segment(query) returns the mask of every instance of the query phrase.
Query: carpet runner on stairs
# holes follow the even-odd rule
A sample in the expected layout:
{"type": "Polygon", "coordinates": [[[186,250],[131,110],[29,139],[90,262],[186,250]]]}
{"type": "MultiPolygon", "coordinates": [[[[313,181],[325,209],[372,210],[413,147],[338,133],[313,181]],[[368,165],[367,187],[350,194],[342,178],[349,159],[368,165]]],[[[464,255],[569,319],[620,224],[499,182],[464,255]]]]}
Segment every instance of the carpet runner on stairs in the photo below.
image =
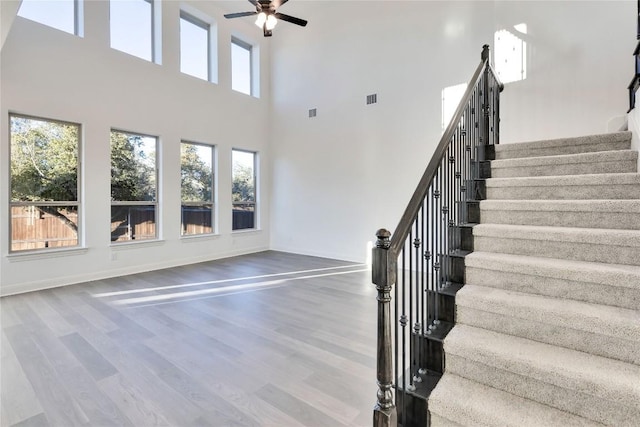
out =
{"type": "Polygon", "coordinates": [[[587,425],[640,426],[640,176],[637,169],[638,153],[630,150],[630,132],[619,133],[496,146],[496,160],[492,161],[492,178],[487,180],[487,200],[480,202],[480,224],[473,228],[474,252],[465,259],[465,285],[456,296],[457,324],[445,339],[445,373],[430,397],[428,404],[432,426],[554,426],[587,425]]]}

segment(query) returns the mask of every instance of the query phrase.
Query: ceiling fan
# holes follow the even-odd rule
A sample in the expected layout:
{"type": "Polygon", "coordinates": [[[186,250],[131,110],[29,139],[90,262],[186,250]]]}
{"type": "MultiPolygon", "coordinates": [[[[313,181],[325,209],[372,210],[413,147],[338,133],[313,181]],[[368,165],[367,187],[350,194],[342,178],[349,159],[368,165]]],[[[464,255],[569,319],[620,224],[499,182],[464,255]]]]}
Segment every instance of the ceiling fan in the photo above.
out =
{"type": "Polygon", "coordinates": [[[272,31],[280,19],[303,27],[307,25],[307,21],[305,20],[277,12],[278,8],[289,0],[247,0],[256,7],[256,11],[225,14],[224,17],[228,19],[235,18],[257,15],[257,18],[255,24],[263,29],[264,36],[268,37],[272,36],[272,31]]]}

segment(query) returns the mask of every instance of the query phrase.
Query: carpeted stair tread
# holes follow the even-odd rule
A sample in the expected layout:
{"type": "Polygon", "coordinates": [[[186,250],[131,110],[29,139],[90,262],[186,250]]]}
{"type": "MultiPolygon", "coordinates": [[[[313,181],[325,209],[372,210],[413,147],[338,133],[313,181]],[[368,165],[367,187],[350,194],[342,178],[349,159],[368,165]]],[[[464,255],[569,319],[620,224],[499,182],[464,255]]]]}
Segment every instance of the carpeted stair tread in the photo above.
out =
{"type": "Polygon", "coordinates": [[[465,285],[456,294],[456,324],[444,340],[445,373],[428,400],[434,425],[517,426],[606,425],[637,427],[640,419],[640,178],[637,153],[631,150],[631,132],[616,132],[607,134],[495,145],[495,160],[491,161],[491,178],[486,180],[486,200],[480,202],[480,224],[473,227],[473,252],[465,257],[465,285]]]}
{"type": "Polygon", "coordinates": [[[466,283],[560,298],[564,298],[636,310],[640,310],[640,267],[634,266],[568,260],[486,252],[474,252],[465,258],[465,269],[466,283]]]}
{"type": "Polygon", "coordinates": [[[487,199],[527,199],[531,200],[538,199],[573,199],[640,199],[640,173],[613,173],[609,174],[594,174],[547,176],[499,178],[486,179],[487,199]]]}
{"type": "Polygon", "coordinates": [[[523,187],[532,186],[544,186],[573,185],[577,186],[582,185],[591,185],[626,184],[633,185],[640,184],[640,174],[636,173],[613,173],[611,174],[585,174],[565,176],[533,177],[492,178],[486,180],[487,186],[492,187],[519,186],[523,187]]]}
{"type": "Polygon", "coordinates": [[[596,262],[617,263],[628,265],[640,265],[640,230],[599,229],[497,224],[479,224],[473,228],[474,248],[479,251],[493,252],[550,257],[596,262]]]}
{"type": "Polygon", "coordinates": [[[550,344],[557,345],[597,355],[640,365],[640,312],[622,308],[571,300],[467,284],[456,295],[457,321],[461,324],[467,324],[550,344]]]}
{"type": "Polygon", "coordinates": [[[527,238],[535,240],[556,241],[565,241],[569,239],[573,242],[596,244],[598,243],[607,244],[617,244],[621,246],[640,247],[640,231],[636,230],[600,229],[595,229],[572,227],[536,226],[497,224],[479,224],[473,228],[474,236],[490,236],[508,238],[527,238]]]}
{"type": "Polygon", "coordinates": [[[432,393],[429,400],[429,410],[432,414],[431,427],[437,427],[461,425],[466,426],[491,427],[534,427],[557,426],[602,426],[600,424],[534,401],[517,396],[453,374],[445,373],[438,384],[438,386],[432,393]]]}
{"type": "Polygon", "coordinates": [[[500,144],[496,146],[496,159],[517,158],[526,157],[555,155],[629,149],[631,144],[631,132],[616,132],[604,134],[546,140],[514,143],[508,144],[500,144]]]}
{"type": "Polygon", "coordinates": [[[634,200],[484,200],[480,202],[481,222],[520,225],[542,225],[568,227],[634,229],[640,229],[640,199],[634,200]]]}
{"type": "Polygon", "coordinates": [[[516,177],[588,174],[617,173],[624,173],[637,172],[638,152],[629,150],[610,151],[557,155],[551,156],[529,157],[498,160],[491,161],[492,177],[516,177]]]}
{"type": "Polygon", "coordinates": [[[634,289],[640,289],[640,266],[578,261],[499,253],[476,251],[465,257],[465,263],[467,267],[485,268],[498,271],[522,273],[545,277],[578,281],[582,280],[599,285],[624,287],[634,289]]]}
{"type": "Polygon", "coordinates": [[[640,366],[534,341],[466,325],[459,324],[449,333],[444,342],[444,347],[447,363],[447,372],[462,376],[557,408],[595,421],[610,423],[614,425],[632,425],[640,418],[640,366]]]}

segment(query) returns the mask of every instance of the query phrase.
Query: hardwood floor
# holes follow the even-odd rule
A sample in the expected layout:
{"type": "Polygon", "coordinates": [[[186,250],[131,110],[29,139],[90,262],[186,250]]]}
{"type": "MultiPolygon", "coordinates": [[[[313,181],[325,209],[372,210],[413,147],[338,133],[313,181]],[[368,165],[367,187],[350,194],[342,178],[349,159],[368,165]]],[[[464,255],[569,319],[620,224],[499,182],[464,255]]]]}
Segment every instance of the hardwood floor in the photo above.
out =
{"type": "Polygon", "coordinates": [[[339,261],[275,252],[274,251],[1,298],[1,426],[300,426],[370,426],[376,393],[375,370],[376,293],[366,266],[339,261]]]}

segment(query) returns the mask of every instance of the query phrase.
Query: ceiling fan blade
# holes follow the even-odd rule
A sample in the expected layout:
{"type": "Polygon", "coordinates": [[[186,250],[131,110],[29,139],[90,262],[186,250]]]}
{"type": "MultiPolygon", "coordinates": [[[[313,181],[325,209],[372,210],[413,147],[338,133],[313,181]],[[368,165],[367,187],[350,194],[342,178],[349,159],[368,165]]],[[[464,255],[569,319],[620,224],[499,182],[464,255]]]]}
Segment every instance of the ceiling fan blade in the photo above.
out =
{"type": "Polygon", "coordinates": [[[303,27],[307,25],[308,21],[298,18],[284,14],[276,12],[274,15],[277,19],[281,19],[281,20],[295,24],[303,27]]]}
{"type": "Polygon", "coordinates": [[[272,0],[271,3],[273,6],[275,10],[287,2],[289,0],[272,0]]]}
{"type": "Polygon", "coordinates": [[[256,0],[248,0],[250,3],[257,7],[258,5],[258,1],[256,0]]]}
{"type": "Polygon", "coordinates": [[[235,18],[250,16],[258,14],[258,12],[254,11],[250,12],[242,12],[227,14],[224,15],[224,17],[228,19],[235,18]]]}

